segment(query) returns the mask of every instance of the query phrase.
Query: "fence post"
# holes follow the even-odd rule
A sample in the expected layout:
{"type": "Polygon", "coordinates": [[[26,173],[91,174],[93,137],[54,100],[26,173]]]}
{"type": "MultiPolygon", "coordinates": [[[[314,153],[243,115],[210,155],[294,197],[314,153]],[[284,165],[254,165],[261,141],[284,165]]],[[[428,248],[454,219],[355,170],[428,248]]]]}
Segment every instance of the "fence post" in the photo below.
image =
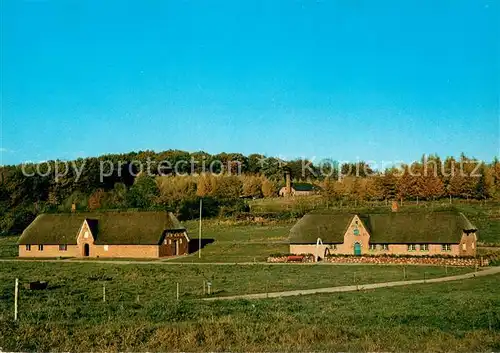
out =
{"type": "Polygon", "coordinates": [[[103,302],[106,302],[106,287],[104,282],[103,285],[103,302]]]}
{"type": "Polygon", "coordinates": [[[177,281],[176,296],[177,300],[179,300],[179,284],[177,281]]]}
{"type": "Polygon", "coordinates": [[[14,312],[14,321],[17,321],[18,317],[18,286],[19,282],[18,278],[16,278],[15,283],[15,295],[14,312]]]}
{"type": "Polygon", "coordinates": [[[406,268],[407,267],[403,266],[403,276],[405,280],[406,278],[406,268]]]}

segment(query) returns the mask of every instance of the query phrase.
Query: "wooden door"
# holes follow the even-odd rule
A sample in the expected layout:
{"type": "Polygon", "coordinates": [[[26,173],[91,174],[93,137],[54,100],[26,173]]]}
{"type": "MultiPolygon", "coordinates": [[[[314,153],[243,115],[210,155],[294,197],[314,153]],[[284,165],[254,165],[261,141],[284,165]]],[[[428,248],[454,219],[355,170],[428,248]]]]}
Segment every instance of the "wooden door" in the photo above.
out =
{"type": "Polygon", "coordinates": [[[361,244],[359,243],[355,243],[354,246],[354,255],[359,255],[357,256],[361,255],[361,244]]]}

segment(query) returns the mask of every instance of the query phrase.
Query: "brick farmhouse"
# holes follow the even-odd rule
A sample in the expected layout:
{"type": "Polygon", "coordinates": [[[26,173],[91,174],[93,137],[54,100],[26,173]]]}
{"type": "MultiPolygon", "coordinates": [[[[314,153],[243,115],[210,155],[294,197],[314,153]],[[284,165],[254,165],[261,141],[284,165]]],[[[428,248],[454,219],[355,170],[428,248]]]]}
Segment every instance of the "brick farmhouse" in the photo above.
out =
{"type": "Polygon", "coordinates": [[[291,178],[290,172],[286,170],[285,175],[285,185],[280,188],[278,194],[283,197],[298,196],[307,196],[317,194],[320,188],[314,184],[308,183],[292,183],[291,178]]]}
{"type": "Polygon", "coordinates": [[[290,232],[290,254],[313,254],[318,260],[330,254],[373,255],[413,255],[417,256],[430,255],[476,256],[477,229],[462,213],[454,211],[424,212],[407,213],[399,212],[385,213],[353,214],[345,213],[341,214],[313,213],[307,214],[294,225],[290,232]]]}
{"type": "Polygon", "coordinates": [[[20,257],[87,257],[155,258],[187,254],[189,250],[189,238],[186,230],[172,213],[162,212],[116,212],[56,214],[41,214],[24,230],[18,242],[20,257]]]}

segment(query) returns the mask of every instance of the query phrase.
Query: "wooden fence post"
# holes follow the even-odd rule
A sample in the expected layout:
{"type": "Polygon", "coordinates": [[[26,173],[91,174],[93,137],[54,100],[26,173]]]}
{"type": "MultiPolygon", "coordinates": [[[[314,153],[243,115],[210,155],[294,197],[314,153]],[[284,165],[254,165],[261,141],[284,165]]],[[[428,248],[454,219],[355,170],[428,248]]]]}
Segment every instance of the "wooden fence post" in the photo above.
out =
{"type": "Polygon", "coordinates": [[[16,278],[15,283],[15,292],[14,315],[14,321],[17,321],[18,317],[18,288],[19,282],[18,278],[16,278]]]}
{"type": "Polygon", "coordinates": [[[103,285],[103,302],[106,302],[106,287],[104,282],[103,285]]]}
{"type": "Polygon", "coordinates": [[[179,300],[179,284],[177,281],[176,296],[177,300],[179,300]]]}

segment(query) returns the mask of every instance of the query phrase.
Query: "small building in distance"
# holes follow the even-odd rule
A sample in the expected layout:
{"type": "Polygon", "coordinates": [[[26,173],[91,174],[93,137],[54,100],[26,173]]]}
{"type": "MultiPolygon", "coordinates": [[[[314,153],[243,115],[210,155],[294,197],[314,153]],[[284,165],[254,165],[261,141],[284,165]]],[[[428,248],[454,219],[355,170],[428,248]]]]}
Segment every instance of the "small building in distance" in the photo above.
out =
{"type": "Polygon", "coordinates": [[[466,217],[463,213],[455,211],[417,212],[407,213],[394,211],[390,213],[370,213],[366,214],[346,213],[341,214],[315,213],[307,214],[294,225],[290,232],[290,254],[313,254],[320,259],[330,254],[375,255],[413,255],[417,256],[426,255],[476,256],[477,229],[466,217]]]}
{"type": "Polygon", "coordinates": [[[20,257],[81,257],[156,258],[170,256],[183,255],[189,253],[189,238],[186,230],[172,213],[162,212],[153,212],[111,211],[109,212],[79,213],[59,214],[41,214],[24,230],[18,242],[20,257]]]}
{"type": "Polygon", "coordinates": [[[281,187],[278,194],[282,197],[293,196],[303,196],[312,195],[317,194],[320,188],[314,184],[308,183],[291,183],[291,177],[290,172],[286,171],[285,174],[285,186],[281,187]]]}

